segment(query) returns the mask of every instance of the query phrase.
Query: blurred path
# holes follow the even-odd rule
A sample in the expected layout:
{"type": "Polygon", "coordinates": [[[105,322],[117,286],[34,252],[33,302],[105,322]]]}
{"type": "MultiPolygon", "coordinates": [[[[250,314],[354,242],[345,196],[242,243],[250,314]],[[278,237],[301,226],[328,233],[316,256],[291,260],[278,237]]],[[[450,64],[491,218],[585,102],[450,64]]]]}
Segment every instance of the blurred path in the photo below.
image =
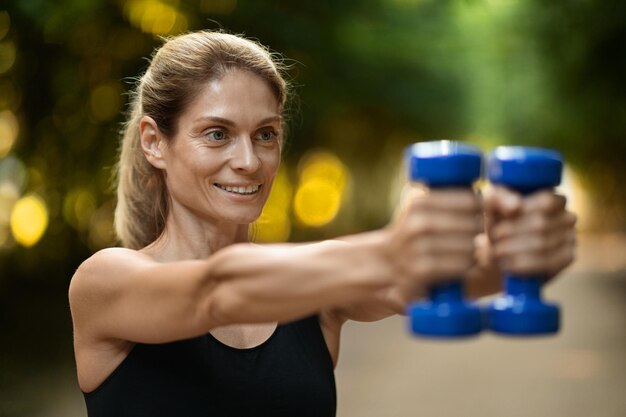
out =
{"type": "Polygon", "coordinates": [[[422,416],[455,417],[462,416],[491,417],[563,416],[572,417],[626,417],[626,236],[581,237],[579,245],[579,260],[559,280],[547,288],[545,297],[557,301],[562,305],[563,329],[557,337],[531,339],[505,338],[488,334],[466,341],[440,342],[412,338],[405,333],[405,319],[395,318],[372,324],[351,323],[346,326],[337,374],[339,397],[339,417],[393,417],[422,416]]]}
{"type": "MultiPolygon", "coordinates": [[[[486,335],[459,342],[437,342],[414,339],[405,332],[405,319],[397,317],[376,323],[349,323],[345,328],[339,365],[336,373],[339,403],[338,417],[407,417],[411,416],[442,417],[622,417],[626,416],[626,236],[607,235],[599,237],[582,236],[579,245],[579,261],[546,290],[546,297],[560,302],[563,309],[563,330],[556,338],[516,339],[486,335]]],[[[23,305],[39,305],[39,317],[23,320],[20,328],[2,328],[11,336],[0,344],[0,417],[85,417],[83,400],[76,384],[71,355],[65,288],[62,294],[51,294],[46,298],[15,301],[15,319],[23,305]],[[19,343],[22,336],[35,330],[39,339],[26,350],[21,346],[11,347],[5,343],[19,343]],[[42,310],[51,323],[40,323],[42,310]],[[56,355],[50,355],[51,346],[56,346],[56,355]]],[[[4,320],[5,324],[18,323],[9,317],[4,320]]]]}

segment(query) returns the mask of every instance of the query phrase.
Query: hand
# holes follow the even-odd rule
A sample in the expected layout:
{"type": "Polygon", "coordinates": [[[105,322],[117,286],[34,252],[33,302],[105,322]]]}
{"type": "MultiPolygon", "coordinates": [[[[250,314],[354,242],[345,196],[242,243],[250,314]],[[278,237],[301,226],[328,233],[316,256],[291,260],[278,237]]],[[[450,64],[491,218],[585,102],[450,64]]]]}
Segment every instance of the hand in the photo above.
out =
{"type": "Polygon", "coordinates": [[[550,279],[574,261],[575,254],[575,229],[576,217],[574,213],[566,210],[566,198],[551,191],[541,191],[526,197],[502,187],[492,187],[485,192],[486,225],[493,259],[500,270],[520,275],[542,274],[550,279]]]}
{"type": "Polygon", "coordinates": [[[387,256],[392,265],[400,286],[410,286],[418,290],[436,282],[453,277],[462,277],[476,262],[474,251],[474,237],[483,230],[482,219],[482,201],[471,189],[455,189],[425,190],[413,186],[406,191],[401,205],[394,220],[388,228],[388,238],[386,248],[387,256]]]}

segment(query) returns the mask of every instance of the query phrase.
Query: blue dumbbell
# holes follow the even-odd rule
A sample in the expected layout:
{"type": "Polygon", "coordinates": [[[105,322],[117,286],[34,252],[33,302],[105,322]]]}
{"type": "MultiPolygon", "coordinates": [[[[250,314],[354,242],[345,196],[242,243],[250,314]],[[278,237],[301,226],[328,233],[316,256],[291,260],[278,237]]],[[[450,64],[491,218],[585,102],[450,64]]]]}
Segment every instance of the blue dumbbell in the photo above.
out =
{"type": "MultiPolygon", "coordinates": [[[[488,327],[495,332],[512,335],[536,335],[556,333],[559,329],[560,314],[558,305],[541,300],[541,289],[544,279],[541,275],[520,277],[505,272],[505,285],[504,294],[487,307],[488,327]]],[[[561,155],[555,151],[543,148],[504,146],[495,149],[489,156],[487,163],[487,178],[494,184],[505,186],[525,196],[540,190],[552,188],[560,184],[563,164],[561,155]]]]}
{"type": "MultiPolygon", "coordinates": [[[[458,337],[474,335],[482,331],[483,320],[480,308],[465,301],[463,284],[460,277],[450,277],[449,281],[430,287],[428,300],[410,305],[408,311],[411,321],[411,330],[416,335],[432,337],[458,337]]],[[[450,141],[434,141],[414,144],[407,149],[407,157],[410,180],[424,184],[431,188],[462,187],[470,187],[481,175],[482,153],[473,146],[450,141]]]]}

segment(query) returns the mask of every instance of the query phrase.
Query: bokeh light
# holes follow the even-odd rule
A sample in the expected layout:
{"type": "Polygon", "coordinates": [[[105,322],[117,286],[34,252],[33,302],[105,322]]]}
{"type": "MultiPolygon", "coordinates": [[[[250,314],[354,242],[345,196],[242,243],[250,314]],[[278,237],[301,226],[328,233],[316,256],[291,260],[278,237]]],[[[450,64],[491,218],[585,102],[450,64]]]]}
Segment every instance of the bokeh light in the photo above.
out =
{"type": "Polygon", "coordinates": [[[92,192],[83,188],[75,188],[68,193],[64,199],[62,213],[66,222],[79,231],[83,231],[88,228],[92,217],[97,207],[96,200],[92,192]]]}
{"type": "Polygon", "coordinates": [[[287,168],[283,166],[275,178],[271,193],[261,215],[251,229],[251,237],[254,241],[261,242],[283,242],[288,240],[291,232],[290,207],[293,191],[293,187],[287,175],[287,168]]]}
{"type": "Polygon", "coordinates": [[[13,113],[9,110],[0,111],[0,158],[4,157],[9,153],[17,139],[19,131],[19,125],[17,119],[13,113]]]}
{"type": "Polygon", "coordinates": [[[8,181],[14,184],[21,193],[28,177],[27,170],[23,162],[18,158],[12,155],[10,155],[0,160],[0,183],[8,181]]]}
{"type": "Polygon", "coordinates": [[[21,198],[15,204],[12,211],[10,221],[11,229],[14,239],[21,245],[25,247],[30,247],[34,245],[41,239],[47,228],[49,219],[47,207],[44,201],[37,195],[32,194],[21,198]]]}
{"type": "Polygon", "coordinates": [[[132,0],[125,3],[124,11],[130,21],[135,27],[140,28],[143,32],[150,33],[154,35],[165,35],[179,33],[183,32],[187,30],[187,18],[175,8],[170,5],[157,0],[132,0]]]}
{"type": "Polygon", "coordinates": [[[91,113],[97,121],[105,122],[115,118],[119,114],[123,101],[122,94],[123,92],[118,83],[112,82],[104,84],[98,86],[91,91],[89,104],[91,113]]]}
{"type": "Polygon", "coordinates": [[[304,224],[308,226],[317,227],[325,225],[334,219],[338,213],[341,201],[341,192],[339,188],[322,179],[314,179],[301,184],[296,193],[294,200],[294,209],[298,219],[304,224]]]}
{"type": "Polygon", "coordinates": [[[12,182],[8,181],[2,181],[0,184],[0,229],[6,229],[10,223],[11,213],[15,204],[18,200],[20,195],[18,187],[12,182]]]}
{"type": "Polygon", "coordinates": [[[589,197],[589,193],[581,181],[578,173],[570,166],[565,163],[561,185],[557,188],[557,192],[563,193],[567,198],[568,209],[577,214],[577,230],[584,231],[588,229],[593,225],[593,211],[589,197]]]}
{"type": "Polygon", "coordinates": [[[302,159],[300,165],[300,181],[294,197],[294,210],[296,217],[302,224],[312,227],[318,227],[326,225],[336,217],[340,209],[346,185],[349,175],[348,170],[338,157],[329,151],[317,150],[306,154],[302,159]]]}
{"type": "Polygon", "coordinates": [[[15,62],[16,58],[16,50],[15,45],[9,41],[0,42],[0,74],[3,74],[9,71],[13,66],[15,62]]]}
{"type": "Polygon", "coordinates": [[[112,245],[115,241],[114,224],[114,203],[112,200],[106,202],[95,210],[89,221],[89,228],[88,243],[91,250],[95,251],[112,245]]]}

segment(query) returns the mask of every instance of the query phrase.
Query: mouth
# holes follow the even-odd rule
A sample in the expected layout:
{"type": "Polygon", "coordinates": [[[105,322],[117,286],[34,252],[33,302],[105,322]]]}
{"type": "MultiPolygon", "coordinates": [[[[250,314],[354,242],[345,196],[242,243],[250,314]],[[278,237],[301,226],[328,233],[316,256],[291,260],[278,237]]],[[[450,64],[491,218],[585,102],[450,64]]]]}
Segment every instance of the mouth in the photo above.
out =
{"type": "Polygon", "coordinates": [[[243,187],[244,186],[236,186],[224,185],[216,183],[213,185],[223,190],[234,194],[243,195],[252,195],[258,193],[261,187],[260,184],[251,185],[243,187]]]}

